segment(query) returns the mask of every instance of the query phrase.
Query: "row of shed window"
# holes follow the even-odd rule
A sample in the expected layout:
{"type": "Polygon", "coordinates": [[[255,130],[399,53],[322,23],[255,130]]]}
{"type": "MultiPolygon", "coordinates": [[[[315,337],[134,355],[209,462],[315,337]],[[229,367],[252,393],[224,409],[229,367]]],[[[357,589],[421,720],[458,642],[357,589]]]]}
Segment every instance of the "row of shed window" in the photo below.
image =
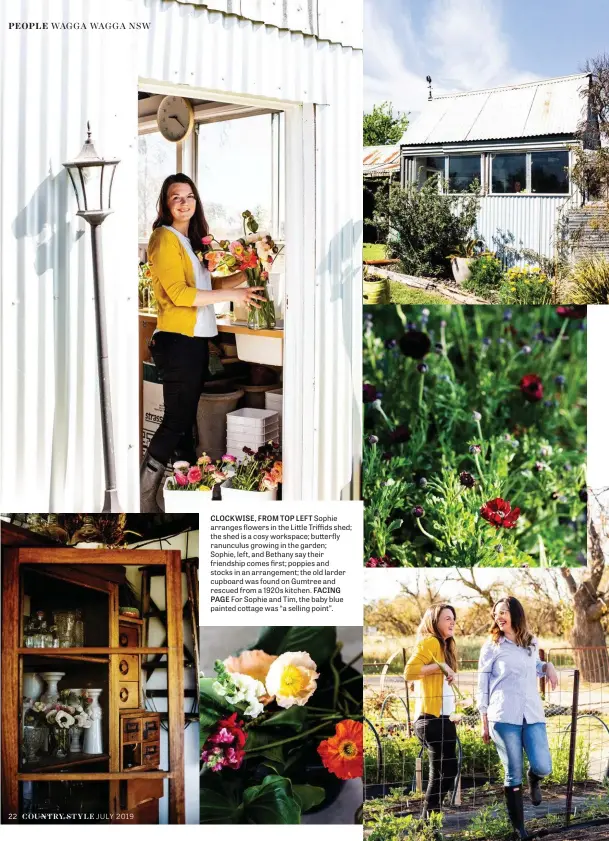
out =
{"type": "MultiPolygon", "coordinates": [[[[489,192],[493,194],[514,194],[523,193],[546,194],[566,194],[570,193],[569,176],[569,151],[555,151],[490,154],[489,192]]],[[[438,174],[448,185],[449,192],[466,192],[475,182],[484,183],[482,176],[482,155],[451,155],[451,156],[426,157],[425,179],[438,174]]]]}

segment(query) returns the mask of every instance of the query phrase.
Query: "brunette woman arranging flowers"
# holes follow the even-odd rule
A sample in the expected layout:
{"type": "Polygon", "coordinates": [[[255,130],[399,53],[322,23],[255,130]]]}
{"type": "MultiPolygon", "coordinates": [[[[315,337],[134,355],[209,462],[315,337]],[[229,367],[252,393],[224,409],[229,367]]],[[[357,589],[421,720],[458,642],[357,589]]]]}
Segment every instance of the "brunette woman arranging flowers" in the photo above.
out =
{"type": "Polygon", "coordinates": [[[528,838],[524,823],[522,784],[524,750],[529,762],[528,778],[531,800],[534,805],[540,805],[542,798],[540,780],[551,773],[552,767],[543,708],[537,687],[537,678],[545,674],[553,690],[557,684],[557,674],[554,666],[539,659],[537,641],[528,630],[525,612],[520,602],[512,595],[499,600],[494,606],[491,638],[481,649],[479,664],[478,707],[481,714],[482,737],[485,743],[494,742],[505,771],[504,790],[508,812],[514,831],[514,837],[520,839],[528,838]]]}
{"type": "Polygon", "coordinates": [[[178,173],[164,180],[158,202],[158,214],[149,243],[148,256],[158,310],[158,327],[150,343],[151,353],[163,383],[164,416],[151,441],[140,469],[140,511],[151,513],[157,512],[156,495],[167,464],[177,450],[180,458],[192,465],[195,461],[193,431],[200,393],[208,374],[208,340],[217,334],[213,304],[229,301],[256,307],[266,299],[260,296],[261,287],[236,288],[247,280],[243,273],[212,280],[208,269],[196,252],[208,249],[211,240],[201,201],[194,183],[185,175],[178,173]]]}
{"type": "Polygon", "coordinates": [[[429,757],[429,780],[423,807],[423,817],[428,817],[430,812],[441,808],[444,795],[453,789],[458,769],[456,754],[457,736],[455,722],[451,718],[455,712],[455,698],[452,686],[456,677],[457,658],[454,631],[456,616],[454,608],[447,604],[431,605],[426,611],[418,628],[416,649],[405,666],[405,680],[419,680],[422,691],[416,705],[414,731],[418,739],[427,749],[429,757]]]}

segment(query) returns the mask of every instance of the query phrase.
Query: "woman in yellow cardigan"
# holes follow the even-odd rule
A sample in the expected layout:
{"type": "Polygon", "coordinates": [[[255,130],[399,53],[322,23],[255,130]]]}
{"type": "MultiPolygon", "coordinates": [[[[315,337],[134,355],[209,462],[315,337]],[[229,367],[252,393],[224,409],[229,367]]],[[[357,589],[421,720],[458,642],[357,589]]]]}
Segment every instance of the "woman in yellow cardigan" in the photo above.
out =
{"type": "Polygon", "coordinates": [[[255,306],[264,299],[259,295],[260,287],[236,288],[246,280],[243,273],[220,279],[212,279],[206,267],[195,253],[206,250],[202,239],[210,234],[200,198],[193,181],[182,173],[165,178],[158,201],[157,214],[148,248],[148,256],[158,309],[157,329],[149,346],[163,384],[164,413],[162,421],[151,440],[140,469],[140,511],[150,513],[157,512],[156,495],[167,464],[174,455],[191,463],[195,461],[193,430],[200,395],[209,371],[208,339],[217,335],[214,304],[229,301],[255,306]]]}
{"type": "Polygon", "coordinates": [[[446,603],[428,607],[418,628],[416,648],[405,666],[405,678],[409,681],[420,681],[421,689],[415,711],[414,733],[427,750],[429,759],[429,780],[424,802],[423,817],[427,817],[431,811],[441,808],[445,794],[453,789],[458,769],[456,754],[457,738],[456,727],[450,716],[455,712],[454,691],[450,688],[456,676],[457,661],[454,634],[456,615],[454,608],[446,603]],[[436,661],[444,664],[445,675],[436,661]]]}

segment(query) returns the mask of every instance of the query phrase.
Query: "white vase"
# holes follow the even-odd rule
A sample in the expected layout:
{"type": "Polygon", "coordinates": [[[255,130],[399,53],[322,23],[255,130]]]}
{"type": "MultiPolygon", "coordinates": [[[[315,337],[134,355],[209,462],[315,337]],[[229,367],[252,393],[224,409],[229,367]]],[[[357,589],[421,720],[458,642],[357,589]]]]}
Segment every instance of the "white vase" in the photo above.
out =
{"type": "Polygon", "coordinates": [[[88,712],[92,720],[91,726],[85,730],[83,749],[83,753],[91,755],[103,754],[102,719],[102,709],[99,703],[99,697],[103,690],[99,688],[86,688],[86,694],[93,700],[88,712]]]}
{"type": "Polygon", "coordinates": [[[40,677],[44,680],[47,685],[47,690],[42,696],[41,700],[49,704],[56,703],[59,697],[58,684],[61,679],[65,676],[65,673],[59,672],[40,672],[40,677]]]}
{"type": "Polygon", "coordinates": [[[39,675],[39,674],[31,672],[24,672],[23,677],[23,696],[30,699],[34,702],[40,698],[44,687],[44,682],[39,675]]]}
{"type": "Polygon", "coordinates": [[[83,728],[78,726],[79,725],[75,725],[70,728],[70,736],[69,753],[81,753],[81,737],[83,728]]]}

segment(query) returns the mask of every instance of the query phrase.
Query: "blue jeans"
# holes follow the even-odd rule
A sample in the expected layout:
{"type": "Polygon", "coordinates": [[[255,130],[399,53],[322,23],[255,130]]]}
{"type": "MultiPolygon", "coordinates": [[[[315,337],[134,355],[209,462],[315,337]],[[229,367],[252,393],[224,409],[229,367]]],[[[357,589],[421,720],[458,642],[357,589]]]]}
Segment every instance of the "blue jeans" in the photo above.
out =
{"type": "Polygon", "coordinates": [[[523,749],[527,756],[532,773],[541,778],[550,774],[552,770],[552,762],[548,742],[545,723],[528,724],[525,720],[522,725],[517,725],[498,722],[489,722],[489,731],[505,771],[505,786],[517,786],[522,783],[523,773],[523,749]]]}

